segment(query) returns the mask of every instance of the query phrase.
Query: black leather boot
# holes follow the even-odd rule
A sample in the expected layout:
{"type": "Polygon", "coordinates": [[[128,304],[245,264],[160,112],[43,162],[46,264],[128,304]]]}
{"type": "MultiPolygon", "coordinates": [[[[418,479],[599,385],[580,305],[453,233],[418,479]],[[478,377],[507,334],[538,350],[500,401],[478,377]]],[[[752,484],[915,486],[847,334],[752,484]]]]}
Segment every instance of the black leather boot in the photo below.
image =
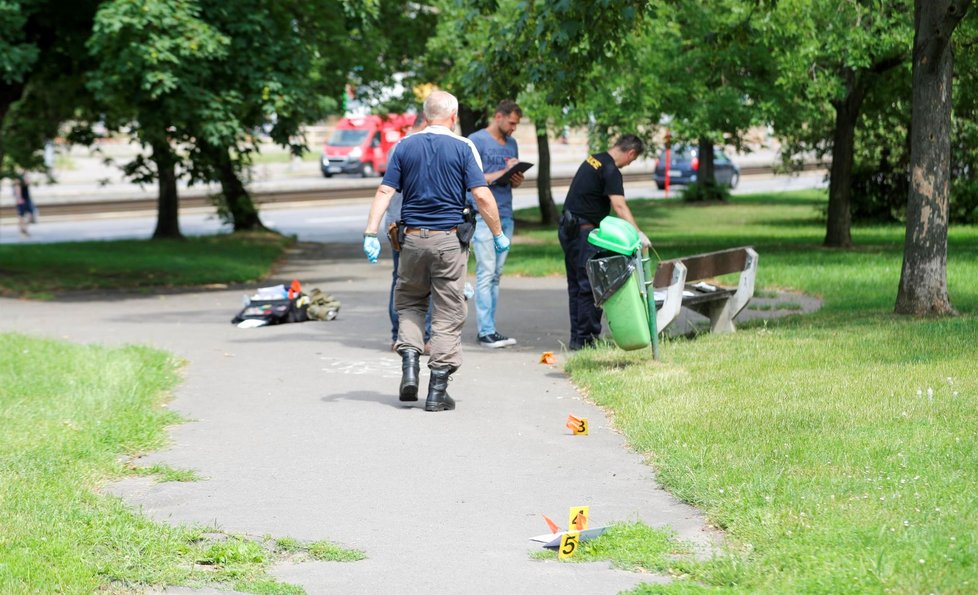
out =
{"type": "Polygon", "coordinates": [[[420,363],[419,362],[419,353],[413,349],[404,349],[399,352],[402,357],[402,377],[399,390],[399,401],[418,401],[420,363]]]}
{"type": "Polygon", "coordinates": [[[455,402],[447,393],[447,389],[449,377],[453,370],[450,368],[432,368],[430,371],[431,377],[425,406],[425,410],[431,412],[447,410],[453,410],[455,407],[455,402]]]}

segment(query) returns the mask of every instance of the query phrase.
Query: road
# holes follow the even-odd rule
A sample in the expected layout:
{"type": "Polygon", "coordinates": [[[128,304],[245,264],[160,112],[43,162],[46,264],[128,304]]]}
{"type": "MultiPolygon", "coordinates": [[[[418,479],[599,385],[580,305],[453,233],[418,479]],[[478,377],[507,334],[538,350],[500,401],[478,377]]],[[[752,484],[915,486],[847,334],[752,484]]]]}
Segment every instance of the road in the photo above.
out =
{"type": "MultiPolygon", "coordinates": [[[[300,241],[331,242],[359,242],[366,219],[372,192],[372,186],[363,189],[363,196],[359,198],[267,204],[262,208],[262,218],[266,225],[283,233],[296,235],[300,241]]],[[[145,239],[152,235],[156,221],[155,214],[143,212],[135,213],[126,212],[62,215],[46,217],[42,211],[40,221],[31,227],[31,238],[19,238],[15,219],[6,219],[0,222],[0,244],[29,243],[45,243],[94,240],[145,239]]],[[[744,176],[734,195],[825,187],[825,173],[820,171],[809,171],[796,176],[774,175],[769,174],[744,176]]],[[[182,210],[180,220],[181,230],[186,236],[203,235],[229,231],[229,227],[220,222],[212,208],[196,207],[182,210]]],[[[626,195],[630,198],[663,198],[664,194],[649,180],[626,183],[626,195]]],[[[514,195],[514,207],[519,208],[535,206],[537,201],[535,189],[518,189],[514,195]]],[[[553,192],[556,203],[562,204],[568,187],[554,187],[553,192]]]]}

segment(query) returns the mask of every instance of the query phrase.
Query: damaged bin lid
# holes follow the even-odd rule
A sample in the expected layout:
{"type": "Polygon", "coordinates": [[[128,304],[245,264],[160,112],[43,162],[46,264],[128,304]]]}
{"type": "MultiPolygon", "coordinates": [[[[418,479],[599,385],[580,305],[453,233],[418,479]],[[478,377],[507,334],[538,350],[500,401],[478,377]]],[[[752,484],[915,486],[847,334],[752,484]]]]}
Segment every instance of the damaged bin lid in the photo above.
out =
{"type": "Polygon", "coordinates": [[[589,233],[588,242],[603,249],[629,256],[635,253],[641,247],[641,241],[638,230],[628,222],[623,219],[612,216],[607,216],[600,222],[600,226],[589,233]]]}

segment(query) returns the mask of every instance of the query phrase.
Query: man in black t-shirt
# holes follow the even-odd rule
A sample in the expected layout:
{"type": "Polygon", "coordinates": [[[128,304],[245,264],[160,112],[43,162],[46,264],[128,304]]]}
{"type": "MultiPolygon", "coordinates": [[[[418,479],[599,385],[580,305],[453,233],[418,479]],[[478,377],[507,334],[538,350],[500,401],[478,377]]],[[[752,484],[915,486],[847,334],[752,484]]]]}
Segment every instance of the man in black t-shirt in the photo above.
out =
{"type": "MultiPolygon", "coordinates": [[[[622,177],[620,169],[632,163],[644,150],[643,141],[634,135],[624,135],[608,151],[589,156],[575,174],[564,204],[558,235],[565,257],[571,328],[569,348],[575,350],[591,345],[600,336],[602,310],[594,305],[593,295],[586,271],[586,261],[600,250],[587,242],[587,235],[614,209],[614,214],[639,229],[625,200],[622,177]]],[[[650,245],[647,236],[639,230],[644,246],[650,245]]]]}

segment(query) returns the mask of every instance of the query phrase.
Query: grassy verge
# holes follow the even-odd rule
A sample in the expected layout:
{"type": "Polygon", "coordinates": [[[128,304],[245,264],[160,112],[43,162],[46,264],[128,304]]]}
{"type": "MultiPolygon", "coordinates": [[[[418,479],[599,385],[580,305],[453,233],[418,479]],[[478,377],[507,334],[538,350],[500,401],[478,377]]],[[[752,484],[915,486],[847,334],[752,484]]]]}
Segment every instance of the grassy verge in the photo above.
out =
{"type": "Polygon", "coordinates": [[[189,238],[185,240],[133,240],[47,244],[0,245],[0,295],[44,298],[60,291],[127,288],[179,287],[255,281],[268,274],[270,267],[283,253],[292,240],[273,233],[241,233],[189,238]]]}
{"type": "MultiPolygon", "coordinates": [[[[741,592],[973,592],[978,590],[978,375],[978,228],[954,227],[950,231],[948,269],[950,295],[961,316],[947,319],[907,319],[891,314],[901,267],[903,230],[898,226],[855,227],[856,251],[827,250],[820,246],[824,231],[815,214],[824,199],[817,192],[737,198],[730,205],[692,206],[657,201],[636,203],[634,209],[663,258],[747,244],[758,248],[760,287],[798,290],[821,297],[825,304],[819,313],[744,325],[737,333],[666,341],[661,362],[652,362],[647,352],[627,353],[608,348],[582,352],[569,361],[566,369],[595,402],[612,410],[616,424],[657,469],[659,480],[678,497],[703,509],[730,536],[724,555],[705,563],[672,562],[665,569],[688,578],[666,586],[643,585],[641,592],[677,592],[718,588],[741,592]]],[[[506,265],[530,273],[560,272],[560,250],[550,239],[554,232],[529,230],[506,265]],[[532,257],[521,264],[524,248],[532,257]]],[[[648,538],[638,535],[630,549],[641,550],[648,538]]]]}
{"type": "Polygon", "coordinates": [[[262,152],[252,153],[251,159],[254,165],[297,162],[319,162],[322,156],[322,147],[311,147],[310,150],[303,153],[301,157],[297,159],[289,152],[264,148],[262,152]]]}
{"type": "MultiPolygon", "coordinates": [[[[0,520],[0,589],[1,593],[128,591],[151,585],[221,585],[241,591],[261,593],[302,593],[302,588],[276,582],[266,571],[273,562],[283,559],[359,559],[363,555],[325,543],[303,544],[287,539],[252,539],[202,527],[171,527],[155,523],[125,507],[119,499],[98,494],[101,483],[128,473],[126,460],[133,455],[159,448],[165,440],[165,426],[179,420],[163,406],[162,399],[177,381],[177,362],[163,352],[139,347],[111,349],[30,338],[14,334],[0,334],[0,520]]],[[[188,480],[194,477],[160,468],[166,479],[188,480]]]]}
{"type": "MultiPolygon", "coordinates": [[[[681,560],[692,559],[693,548],[675,539],[671,532],[651,528],[641,523],[613,523],[601,537],[581,543],[579,547],[570,560],[574,562],[591,562],[601,560],[609,560],[615,567],[630,571],[670,573],[678,574],[681,560]]],[[[547,550],[539,550],[531,555],[534,559],[551,559],[556,557],[556,552],[547,550]]]]}

